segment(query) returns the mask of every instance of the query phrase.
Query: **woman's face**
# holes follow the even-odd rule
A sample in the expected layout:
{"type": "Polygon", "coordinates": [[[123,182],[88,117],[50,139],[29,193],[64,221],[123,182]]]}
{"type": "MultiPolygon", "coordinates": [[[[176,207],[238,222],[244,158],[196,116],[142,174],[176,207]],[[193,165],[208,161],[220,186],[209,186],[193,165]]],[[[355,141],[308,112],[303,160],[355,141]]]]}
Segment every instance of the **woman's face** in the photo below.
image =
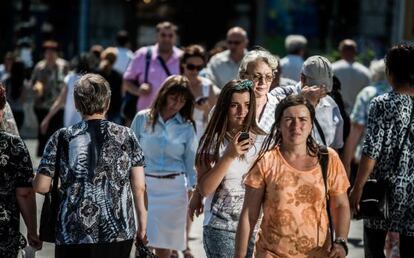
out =
{"type": "Polygon", "coordinates": [[[271,68],[268,64],[263,61],[258,61],[256,62],[252,62],[248,64],[246,72],[247,72],[247,78],[253,81],[254,83],[254,92],[256,97],[259,98],[265,96],[269,91],[271,85],[274,78],[273,72],[271,68]]]}
{"type": "Polygon", "coordinates": [[[233,93],[231,100],[230,107],[229,105],[228,115],[229,127],[232,128],[239,128],[243,126],[245,122],[246,116],[248,115],[249,109],[250,100],[250,96],[249,92],[243,92],[241,93],[233,93]]]}
{"type": "Polygon", "coordinates": [[[168,115],[172,116],[179,112],[184,106],[186,102],[186,99],[184,95],[180,94],[171,94],[167,96],[166,100],[166,104],[165,111],[168,115]]]}
{"type": "Polygon", "coordinates": [[[197,57],[193,56],[195,57],[190,57],[186,59],[183,70],[186,77],[191,78],[197,77],[199,73],[203,68],[205,64],[204,65],[204,61],[201,57],[197,57]]]}
{"type": "Polygon", "coordinates": [[[293,144],[295,145],[306,144],[307,139],[311,132],[313,123],[312,122],[310,113],[308,109],[305,105],[299,105],[286,108],[283,113],[280,122],[280,131],[282,138],[284,144],[293,144]]]}

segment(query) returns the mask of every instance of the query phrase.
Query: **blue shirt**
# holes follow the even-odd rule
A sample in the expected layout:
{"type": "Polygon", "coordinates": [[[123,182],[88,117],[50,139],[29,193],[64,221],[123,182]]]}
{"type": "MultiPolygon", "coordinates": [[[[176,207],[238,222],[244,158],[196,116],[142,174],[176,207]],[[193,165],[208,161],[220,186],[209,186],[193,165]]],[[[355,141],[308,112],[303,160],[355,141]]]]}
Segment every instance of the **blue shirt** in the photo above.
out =
{"type": "Polygon", "coordinates": [[[159,115],[153,132],[152,126],[149,122],[149,109],[138,112],[131,125],[131,129],[135,132],[144,152],[146,166],[144,170],[146,174],[156,174],[163,175],[184,172],[188,181],[188,186],[192,186],[196,185],[195,157],[198,143],[195,130],[192,123],[184,120],[182,116],[178,113],[170,119],[165,122],[159,115]]]}

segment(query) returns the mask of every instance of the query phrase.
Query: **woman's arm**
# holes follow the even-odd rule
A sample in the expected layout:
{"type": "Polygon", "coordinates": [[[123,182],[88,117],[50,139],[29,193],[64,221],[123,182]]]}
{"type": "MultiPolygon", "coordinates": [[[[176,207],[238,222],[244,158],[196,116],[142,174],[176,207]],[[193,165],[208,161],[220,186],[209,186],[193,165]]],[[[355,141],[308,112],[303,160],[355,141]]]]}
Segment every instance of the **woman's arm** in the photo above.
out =
{"type": "Polygon", "coordinates": [[[39,240],[37,232],[37,217],[35,193],[32,187],[17,187],[16,190],[16,196],[19,208],[27,228],[27,236],[30,247],[31,246],[38,250],[42,248],[42,241],[39,240]]]}
{"type": "Polygon", "coordinates": [[[40,127],[41,131],[42,134],[46,134],[49,124],[50,121],[55,114],[62,108],[63,108],[66,102],[67,91],[67,86],[65,85],[62,89],[59,95],[52,105],[48,113],[41,123],[40,127]]]}
{"type": "Polygon", "coordinates": [[[364,128],[364,126],[356,123],[352,121],[351,126],[350,133],[346,141],[346,143],[344,149],[343,157],[342,159],[349,179],[350,177],[350,173],[351,168],[350,168],[352,160],[354,156],[355,151],[359,141],[360,141],[364,128]]]}
{"type": "Polygon", "coordinates": [[[244,202],[242,210],[240,217],[236,235],[235,252],[234,258],[243,258],[246,256],[248,247],[249,240],[252,234],[259,216],[265,189],[264,187],[260,188],[253,188],[246,185],[246,190],[244,202]]]}
{"type": "Polygon", "coordinates": [[[135,167],[131,168],[131,184],[132,190],[135,209],[137,215],[138,221],[138,225],[137,242],[146,242],[147,215],[147,211],[145,205],[145,179],[144,170],[142,166],[139,167],[135,167]]]}
{"type": "Polygon", "coordinates": [[[197,179],[195,167],[195,160],[198,142],[196,133],[193,127],[191,125],[191,130],[187,134],[189,138],[187,140],[185,146],[185,150],[183,158],[184,158],[184,162],[186,170],[185,172],[187,177],[188,181],[187,189],[192,190],[195,186],[197,182],[197,179]]]}
{"type": "Polygon", "coordinates": [[[350,203],[351,211],[356,214],[358,210],[359,212],[359,203],[362,195],[362,191],[365,184],[370,175],[373,171],[374,167],[376,163],[376,160],[370,158],[364,154],[363,154],[360,162],[355,182],[350,194],[350,203]]]}
{"type": "MultiPolygon", "coordinates": [[[[348,236],[350,224],[350,214],[349,203],[347,193],[344,193],[339,195],[330,197],[330,208],[333,219],[334,228],[335,234],[336,239],[342,239],[346,241],[348,236]]],[[[331,249],[329,257],[346,257],[346,252],[343,246],[339,244],[334,243],[331,249]]]]}
{"type": "Polygon", "coordinates": [[[220,184],[227,172],[230,166],[234,160],[243,154],[247,152],[250,147],[250,139],[247,139],[240,142],[237,142],[240,133],[239,131],[229,143],[222,157],[212,166],[204,164],[198,164],[196,165],[198,173],[198,189],[201,195],[205,197],[215,192],[217,188],[220,184]]]}
{"type": "Polygon", "coordinates": [[[52,178],[43,174],[37,173],[34,179],[33,184],[33,188],[35,192],[42,193],[48,193],[50,189],[51,185],[52,178]]]}
{"type": "Polygon", "coordinates": [[[337,238],[342,238],[346,240],[349,232],[350,222],[350,214],[349,203],[347,193],[344,193],[339,195],[330,197],[330,205],[331,213],[333,218],[335,234],[337,238]]]}

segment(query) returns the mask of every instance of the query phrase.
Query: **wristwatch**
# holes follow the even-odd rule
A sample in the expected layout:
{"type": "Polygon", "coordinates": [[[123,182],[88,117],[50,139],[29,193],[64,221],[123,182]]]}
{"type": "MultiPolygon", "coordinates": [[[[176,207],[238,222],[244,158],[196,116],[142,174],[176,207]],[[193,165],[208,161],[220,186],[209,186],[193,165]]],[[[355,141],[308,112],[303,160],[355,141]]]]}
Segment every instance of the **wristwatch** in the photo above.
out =
{"type": "Polygon", "coordinates": [[[348,249],[347,242],[344,238],[339,238],[339,237],[335,239],[334,243],[337,244],[341,245],[344,249],[347,256],[348,253],[348,249]]]}

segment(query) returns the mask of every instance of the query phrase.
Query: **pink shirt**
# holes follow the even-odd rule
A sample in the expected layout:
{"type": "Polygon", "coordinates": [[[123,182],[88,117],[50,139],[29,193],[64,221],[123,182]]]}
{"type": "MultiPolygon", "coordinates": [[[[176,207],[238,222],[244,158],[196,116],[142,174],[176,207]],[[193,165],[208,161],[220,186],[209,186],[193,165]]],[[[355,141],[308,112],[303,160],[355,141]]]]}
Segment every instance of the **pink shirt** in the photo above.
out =
{"type": "MultiPolygon", "coordinates": [[[[152,55],[149,67],[148,74],[148,81],[152,86],[151,94],[140,96],[137,105],[137,111],[139,111],[148,108],[152,103],[156,97],[159,89],[164,80],[168,77],[167,73],[163,68],[158,58],[158,44],[152,46],[148,46],[152,48],[152,55]]],[[[144,83],[145,71],[146,54],[147,54],[148,47],[142,47],[135,52],[134,57],[131,61],[124,75],[124,79],[127,80],[132,81],[138,85],[144,83]]],[[[179,61],[182,51],[174,46],[172,55],[166,63],[171,75],[180,74],[180,66],[179,61]]]]}

